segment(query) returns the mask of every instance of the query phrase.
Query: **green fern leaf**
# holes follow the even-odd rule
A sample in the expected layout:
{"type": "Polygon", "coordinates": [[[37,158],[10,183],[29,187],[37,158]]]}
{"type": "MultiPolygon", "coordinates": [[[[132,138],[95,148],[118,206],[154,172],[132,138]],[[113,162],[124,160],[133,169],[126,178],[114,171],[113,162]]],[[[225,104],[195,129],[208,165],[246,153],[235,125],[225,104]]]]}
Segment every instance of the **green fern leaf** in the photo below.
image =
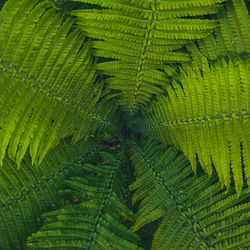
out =
{"type": "Polygon", "coordinates": [[[98,103],[101,96],[102,83],[94,83],[96,78],[95,65],[90,50],[90,44],[83,35],[81,31],[76,29],[72,30],[73,18],[66,18],[55,10],[47,1],[37,4],[33,1],[23,0],[16,9],[14,1],[8,1],[0,13],[5,18],[1,20],[0,37],[1,44],[0,49],[0,124],[0,165],[4,157],[9,144],[8,154],[19,166],[29,146],[32,159],[32,163],[40,163],[50,149],[56,146],[61,138],[68,136],[76,131],[76,139],[86,138],[95,131],[110,126],[109,119],[113,108],[107,108],[105,112],[98,113],[101,106],[104,110],[103,103],[98,103]],[[15,24],[17,19],[20,20],[15,24]]]}
{"type": "Polygon", "coordinates": [[[2,0],[0,4],[0,166],[0,219],[0,249],[103,249],[246,249],[250,248],[249,211],[250,159],[249,94],[249,3],[245,0],[26,0],[2,0]]]}
{"type": "MultiPolygon", "coordinates": [[[[190,160],[193,169],[196,173],[196,154],[206,174],[212,175],[212,162],[218,174],[221,185],[230,188],[230,164],[233,173],[235,186],[238,195],[240,194],[243,184],[243,173],[241,161],[243,160],[245,176],[249,176],[250,172],[249,165],[249,133],[250,129],[249,124],[249,58],[231,58],[228,63],[224,60],[219,61],[209,66],[205,59],[203,65],[203,74],[197,69],[190,68],[187,74],[183,72],[183,75],[180,80],[183,85],[183,88],[174,81],[173,86],[168,88],[168,97],[163,97],[153,105],[151,114],[145,113],[143,121],[145,125],[139,126],[141,132],[149,136],[153,136],[166,144],[172,144],[183,151],[186,157],[190,160]]],[[[248,186],[250,185],[248,178],[248,186]]]]}
{"type": "Polygon", "coordinates": [[[121,222],[125,220],[134,220],[133,214],[128,210],[123,202],[119,198],[116,192],[122,184],[119,174],[123,165],[125,153],[123,147],[115,159],[111,154],[104,153],[100,154],[109,160],[111,164],[103,164],[98,166],[90,164],[83,164],[82,167],[87,173],[82,177],[74,177],[64,181],[72,192],[73,196],[77,198],[81,202],[80,205],[71,205],[61,209],[44,214],[45,223],[38,232],[32,235],[28,240],[28,247],[43,249],[48,247],[53,248],[63,247],[68,249],[78,247],[85,249],[106,249],[110,248],[123,249],[141,249],[134,244],[138,241],[138,237],[124,226],[121,222]]]}
{"type": "Polygon", "coordinates": [[[0,169],[0,249],[23,249],[26,237],[37,229],[40,223],[38,218],[42,212],[44,212],[55,207],[59,207],[61,200],[56,191],[62,186],[64,179],[71,175],[78,173],[79,169],[78,165],[83,162],[100,149],[100,145],[92,142],[88,142],[75,146],[65,146],[61,142],[56,149],[46,155],[41,165],[37,166],[32,166],[30,158],[26,155],[21,165],[21,169],[18,169],[15,163],[7,157],[3,160],[3,165],[0,169]]]}
{"type": "Polygon", "coordinates": [[[133,143],[131,146],[131,158],[135,166],[136,181],[130,186],[131,190],[135,191],[133,197],[134,202],[139,202],[139,208],[136,215],[137,219],[133,227],[134,231],[153,221],[158,220],[159,226],[155,233],[152,245],[152,249],[217,249],[245,247],[249,246],[249,224],[248,224],[250,204],[248,198],[247,190],[245,188],[238,200],[236,194],[231,192],[222,192],[218,184],[218,180],[214,175],[210,178],[203,174],[193,175],[191,167],[185,157],[176,150],[170,147],[162,149],[155,141],[147,140],[142,140],[139,144],[133,143]]]}
{"type": "Polygon", "coordinates": [[[249,53],[250,49],[250,32],[249,34],[250,21],[248,12],[247,7],[243,0],[237,1],[231,0],[226,3],[224,8],[218,13],[218,20],[220,24],[219,28],[215,29],[214,33],[204,39],[199,40],[186,45],[187,48],[191,53],[193,59],[193,63],[197,65],[202,68],[201,58],[201,54],[207,58],[212,60],[216,60],[219,56],[226,56],[229,54],[245,54],[249,53]]]}
{"type": "MultiPolygon", "coordinates": [[[[155,94],[162,93],[162,85],[157,79],[162,78],[163,72],[159,70],[164,67],[164,63],[181,62],[189,61],[189,55],[181,50],[182,46],[195,39],[200,39],[208,36],[217,25],[217,21],[202,19],[189,19],[188,16],[202,15],[217,12],[218,8],[217,4],[224,1],[117,1],[99,1],[81,0],[81,2],[100,5],[106,9],[87,9],[73,11],[69,13],[78,17],[77,21],[78,27],[84,31],[86,35],[99,40],[92,43],[95,49],[94,56],[116,59],[114,61],[101,63],[98,67],[105,74],[114,76],[108,80],[110,88],[115,89],[120,91],[121,100],[117,101],[124,111],[133,114],[138,112],[139,108],[149,102],[155,94]],[[124,65],[119,71],[113,70],[119,65],[124,65]],[[128,68],[131,69],[128,74],[128,68]],[[129,80],[130,85],[126,80],[129,80]]],[[[167,75],[163,76],[166,80],[167,75]]]]}

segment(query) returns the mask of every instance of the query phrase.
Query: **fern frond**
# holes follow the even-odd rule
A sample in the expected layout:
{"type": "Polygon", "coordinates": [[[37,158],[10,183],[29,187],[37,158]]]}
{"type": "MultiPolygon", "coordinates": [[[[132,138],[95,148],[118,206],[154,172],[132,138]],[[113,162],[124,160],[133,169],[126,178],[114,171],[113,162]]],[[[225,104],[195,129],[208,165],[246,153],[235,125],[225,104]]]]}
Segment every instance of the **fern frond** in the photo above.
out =
{"type": "Polygon", "coordinates": [[[242,53],[250,53],[250,33],[249,35],[250,27],[250,20],[247,8],[244,0],[230,0],[226,5],[226,11],[222,12],[218,19],[220,23],[220,28],[222,33],[223,41],[228,51],[233,51],[239,54],[242,53]]]}
{"type": "Polygon", "coordinates": [[[243,0],[237,1],[231,0],[226,3],[224,8],[217,14],[219,23],[219,27],[214,31],[214,33],[204,39],[197,40],[197,43],[191,43],[186,45],[187,49],[190,51],[193,58],[193,63],[198,64],[202,69],[201,61],[201,57],[200,53],[204,56],[209,59],[214,60],[221,56],[226,56],[229,54],[248,54],[250,50],[250,20],[246,4],[243,0]]]}
{"type": "Polygon", "coordinates": [[[250,249],[249,204],[250,170],[250,125],[249,96],[250,60],[249,3],[245,0],[16,0],[0,0],[0,11],[0,249],[122,249],[163,249],[250,249]]]}
{"type": "Polygon", "coordinates": [[[125,153],[123,147],[118,154],[117,158],[107,153],[102,154],[109,162],[98,166],[89,164],[81,165],[86,172],[85,176],[79,177],[73,177],[65,181],[72,194],[79,200],[80,204],[67,206],[62,209],[43,214],[42,218],[45,219],[45,223],[38,232],[32,235],[28,240],[28,246],[41,249],[48,248],[56,248],[61,247],[69,249],[77,247],[84,249],[141,249],[134,244],[139,240],[137,235],[128,230],[122,223],[134,219],[133,215],[119,198],[118,192],[120,187],[123,188],[123,184],[120,173],[123,165],[125,153]]]}
{"type": "Polygon", "coordinates": [[[28,235],[38,229],[40,222],[38,217],[44,212],[59,206],[62,200],[57,194],[58,189],[62,187],[63,180],[68,177],[79,172],[78,164],[82,163],[101,148],[100,145],[92,142],[87,142],[74,146],[64,146],[61,142],[56,149],[48,153],[41,164],[38,166],[32,166],[30,158],[26,155],[21,165],[21,169],[18,169],[16,163],[7,157],[3,160],[3,165],[0,169],[0,249],[24,249],[24,243],[28,235]]]}
{"type": "Polygon", "coordinates": [[[131,158],[135,166],[136,181],[131,186],[131,190],[135,191],[133,197],[134,202],[140,202],[136,222],[132,229],[136,231],[152,221],[158,220],[159,226],[154,236],[152,249],[228,249],[249,246],[249,212],[250,204],[248,198],[247,190],[245,188],[238,200],[235,192],[221,192],[218,180],[215,176],[209,177],[203,174],[198,174],[194,176],[191,166],[182,154],[172,147],[162,149],[156,142],[149,140],[142,140],[139,145],[134,142],[131,146],[131,158]]]}
{"type": "Polygon", "coordinates": [[[124,111],[128,112],[133,115],[137,113],[140,108],[149,102],[155,94],[163,93],[161,84],[158,80],[164,77],[166,82],[167,73],[160,70],[164,68],[164,64],[170,62],[185,62],[190,60],[189,55],[184,51],[180,49],[191,40],[204,38],[210,34],[217,25],[216,20],[197,19],[199,18],[192,19],[187,17],[214,13],[218,11],[218,3],[224,2],[223,0],[213,1],[131,1],[105,0],[101,1],[89,0],[81,0],[80,2],[96,4],[105,9],[86,9],[73,11],[69,13],[78,17],[77,24],[88,36],[98,40],[93,43],[95,49],[94,54],[95,56],[114,59],[113,61],[101,63],[97,66],[103,73],[113,77],[108,79],[109,87],[120,91],[120,100],[118,103],[124,111]],[[113,70],[122,64],[125,67],[118,70],[113,70]],[[129,80],[130,84],[125,80],[129,80]]]}
{"type": "Polygon", "coordinates": [[[187,74],[183,72],[180,78],[183,87],[173,81],[173,88],[168,86],[168,97],[163,97],[156,101],[152,108],[152,112],[147,114],[146,111],[139,130],[146,135],[155,137],[166,144],[172,144],[184,152],[185,156],[190,160],[193,170],[196,171],[196,155],[197,155],[202,167],[207,174],[212,175],[212,162],[218,174],[221,184],[229,189],[230,185],[230,165],[232,170],[234,178],[234,184],[238,195],[240,194],[243,184],[243,165],[248,185],[250,187],[249,143],[250,133],[249,120],[250,116],[249,105],[249,69],[250,63],[249,58],[231,58],[227,63],[224,59],[210,65],[203,59],[203,74],[197,69],[192,69],[190,66],[187,74]]]}
{"type": "Polygon", "coordinates": [[[33,163],[41,162],[47,152],[57,144],[60,139],[76,132],[75,139],[86,138],[92,133],[106,127],[111,127],[109,120],[113,107],[105,109],[99,101],[102,89],[102,83],[94,83],[96,78],[95,69],[95,64],[91,55],[90,44],[79,29],[72,29],[73,19],[69,17],[65,17],[52,8],[47,0],[39,3],[29,0],[19,1],[19,6],[15,5],[16,1],[11,0],[6,3],[1,11],[0,40],[0,138],[0,165],[4,157],[7,147],[9,156],[16,161],[19,165],[29,146],[33,163]],[[102,109],[100,114],[100,105],[102,109]]]}

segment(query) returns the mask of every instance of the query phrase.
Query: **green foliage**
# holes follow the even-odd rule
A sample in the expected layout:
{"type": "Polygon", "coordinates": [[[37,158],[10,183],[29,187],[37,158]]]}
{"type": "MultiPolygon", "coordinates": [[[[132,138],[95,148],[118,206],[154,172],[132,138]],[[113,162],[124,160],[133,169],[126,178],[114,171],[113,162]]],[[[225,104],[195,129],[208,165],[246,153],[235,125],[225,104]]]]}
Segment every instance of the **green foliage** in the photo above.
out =
{"type": "Polygon", "coordinates": [[[189,51],[191,52],[194,64],[198,64],[199,67],[202,67],[201,58],[201,54],[211,60],[215,60],[221,56],[226,56],[229,54],[237,55],[242,55],[246,54],[250,52],[250,38],[249,31],[250,21],[248,12],[247,8],[244,3],[244,0],[232,0],[227,2],[225,6],[218,14],[218,19],[220,26],[216,29],[214,33],[204,39],[199,40],[197,41],[198,47],[195,42],[191,43],[186,46],[189,51]]]}
{"type": "Polygon", "coordinates": [[[151,106],[152,110],[150,113],[145,111],[138,127],[140,132],[150,137],[154,137],[166,144],[172,144],[184,152],[185,156],[190,160],[193,169],[196,173],[197,155],[204,171],[210,175],[212,174],[212,162],[218,174],[221,185],[230,188],[230,164],[233,173],[236,190],[239,196],[243,183],[241,162],[243,162],[247,179],[250,187],[250,153],[249,151],[250,147],[249,98],[250,92],[248,76],[249,74],[250,62],[249,58],[239,57],[235,58],[229,58],[228,62],[224,59],[210,65],[203,59],[202,73],[198,68],[189,67],[187,72],[182,71],[178,78],[184,87],[182,87],[176,82],[167,88],[168,96],[160,98],[151,106]]]}
{"type": "Polygon", "coordinates": [[[77,22],[79,28],[83,30],[85,34],[98,40],[93,42],[93,47],[96,48],[94,55],[112,59],[118,59],[99,64],[97,67],[104,73],[112,77],[107,80],[110,88],[120,90],[121,99],[118,102],[126,112],[133,113],[137,111],[150,101],[153,95],[162,93],[162,82],[167,81],[167,68],[165,63],[184,62],[189,60],[189,55],[180,49],[186,44],[195,39],[200,39],[208,36],[217,25],[216,21],[195,17],[207,14],[213,14],[218,11],[221,0],[215,1],[187,1],[186,3],[173,1],[142,1],[100,1],[80,0],[85,3],[97,4],[105,8],[100,10],[94,9],[75,10],[69,13],[78,17],[77,22]]]}
{"type": "Polygon", "coordinates": [[[250,144],[250,62],[249,1],[237,0],[5,0],[0,2],[0,249],[122,249],[250,249],[249,221],[250,144]]]}
{"type": "Polygon", "coordinates": [[[55,149],[47,154],[40,166],[32,166],[31,160],[27,155],[24,159],[19,170],[14,162],[7,157],[3,160],[3,165],[0,169],[0,239],[0,249],[23,249],[25,240],[28,235],[38,228],[40,223],[39,217],[41,213],[59,207],[62,203],[62,199],[57,194],[57,190],[62,187],[64,179],[79,172],[79,166],[98,150],[100,149],[100,145],[93,142],[88,142],[73,146],[64,146],[62,142],[55,149]]]}
{"type": "Polygon", "coordinates": [[[140,238],[127,229],[121,222],[128,220],[134,220],[133,214],[128,209],[119,197],[119,191],[124,188],[124,183],[120,179],[120,173],[123,169],[123,165],[127,163],[124,158],[125,154],[125,150],[121,149],[117,157],[115,158],[107,153],[102,153],[109,163],[104,163],[100,165],[83,164],[81,167],[87,172],[83,175],[78,177],[73,177],[65,182],[73,195],[81,203],[78,205],[69,205],[61,209],[44,214],[42,217],[45,221],[45,225],[36,233],[31,236],[28,241],[28,245],[33,249],[44,249],[49,248],[54,249],[58,248],[71,249],[79,248],[86,249],[140,249],[134,243],[140,238]]]}
{"type": "Polygon", "coordinates": [[[19,165],[29,145],[33,163],[41,162],[47,152],[58,144],[60,138],[68,136],[74,132],[76,133],[74,141],[87,137],[93,132],[107,126],[111,126],[109,120],[113,107],[105,107],[102,102],[98,104],[102,89],[102,82],[95,82],[95,63],[90,52],[90,44],[79,29],[71,29],[74,21],[71,17],[65,17],[54,9],[46,0],[36,5],[36,1],[24,0],[19,2],[20,8],[13,8],[15,1],[9,0],[1,11],[0,20],[2,24],[0,30],[0,59],[0,109],[1,115],[0,128],[0,165],[4,157],[6,149],[9,144],[8,153],[19,165]],[[19,25],[14,25],[17,19],[19,25]]]}
{"type": "Polygon", "coordinates": [[[245,188],[241,196],[237,201],[235,192],[224,192],[220,190],[219,184],[217,179],[214,175],[210,178],[206,175],[198,173],[195,177],[188,161],[175,149],[170,147],[162,149],[156,142],[142,140],[138,146],[135,142],[131,147],[131,158],[135,166],[136,181],[130,186],[131,190],[135,190],[133,197],[133,203],[140,202],[139,208],[136,214],[137,219],[133,227],[133,231],[136,231],[146,224],[159,219],[159,226],[154,235],[152,249],[238,249],[239,246],[246,249],[250,246],[249,237],[250,224],[246,222],[249,217],[250,203],[247,199],[248,195],[245,188]]]}

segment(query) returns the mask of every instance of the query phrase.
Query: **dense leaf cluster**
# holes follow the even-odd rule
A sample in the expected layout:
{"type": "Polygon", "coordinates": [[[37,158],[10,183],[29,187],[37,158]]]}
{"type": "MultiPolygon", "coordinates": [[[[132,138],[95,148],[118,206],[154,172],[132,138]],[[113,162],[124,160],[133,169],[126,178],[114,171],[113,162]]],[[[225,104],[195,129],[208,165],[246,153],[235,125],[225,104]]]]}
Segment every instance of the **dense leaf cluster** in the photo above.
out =
{"type": "Polygon", "coordinates": [[[0,249],[171,249],[250,249],[249,201],[250,169],[250,40],[249,2],[241,0],[19,0],[2,0],[0,4],[0,249]]]}

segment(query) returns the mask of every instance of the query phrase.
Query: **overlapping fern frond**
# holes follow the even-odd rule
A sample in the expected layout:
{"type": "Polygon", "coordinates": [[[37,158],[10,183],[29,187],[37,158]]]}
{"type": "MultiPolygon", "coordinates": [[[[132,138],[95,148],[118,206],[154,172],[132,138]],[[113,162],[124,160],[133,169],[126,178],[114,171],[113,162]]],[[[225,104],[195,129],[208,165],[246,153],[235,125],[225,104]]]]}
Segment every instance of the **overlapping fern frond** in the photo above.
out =
{"type": "Polygon", "coordinates": [[[134,217],[120,198],[119,191],[124,188],[124,183],[121,178],[120,172],[123,171],[122,166],[127,163],[124,158],[125,154],[123,146],[116,157],[108,153],[101,153],[105,158],[106,163],[100,165],[84,164],[81,166],[86,172],[85,176],[77,177],[73,177],[65,181],[69,190],[80,203],[79,205],[69,205],[58,210],[46,213],[42,217],[46,221],[40,230],[31,236],[28,241],[28,245],[33,249],[55,249],[57,248],[72,249],[78,248],[85,249],[141,249],[134,244],[139,240],[138,236],[126,228],[122,223],[128,220],[133,221],[134,217]]]}
{"type": "Polygon", "coordinates": [[[139,144],[133,143],[131,146],[131,158],[134,164],[135,168],[136,181],[131,185],[131,190],[135,190],[133,197],[133,203],[139,202],[139,209],[136,215],[137,219],[133,227],[134,231],[155,220],[159,220],[159,226],[154,236],[152,249],[245,249],[249,248],[250,226],[248,222],[250,205],[246,188],[243,191],[241,197],[237,201],[235,191],[225,193],[220,190],[218,179],[214,176],[209,179],[207,175],[199,173],[195,176],[189,163],[182,154],[172,147],[162,149],[156,142],[149,140],[143,140],[139,144]]]}
{"type": "Polygon", "coordinates": [[[204,58],[202,74],[198,68],[194,69],[190,67],[187,73],[183,72],[180,76],[182,87],[176,82],[173,82],[173,86],[168,86],[168,97],[163,97],[154,103],[151,114],[145,112],[138,130],[146,135],[154,137],[166,144],[173,144],[179,149],[184,152],[185,156],[190,160],[193,170],[196,171],[196,163],[198,158],[204,171],[210,175],[212,174],[212,162],[218,174],[221,184],[229,189],[230,185],[230,166],[233,173],[235,186],[238,195],[240,194],[243,183],[243,175],[245,175],[250,187],[250,121],[249,123],[250,115],[249,104],[250,88],[249,75],[250,61],[248,57],[223,59],[209,65],[204,58]]]}
{"type": "Polygon", "coordinates": [[[18,2],[10,0],[4,6],[0,14],[0,164],[4,158],[7,147],[9,156],[20,165],[21,161],[29,146],[32,159],[32,163],[41,162],[48,151],[57,145],[60,139],[75,132],[75,142],[81,138],[86,138],[94,131],[107,127],[111,127],[109,120],[110,116],[115,110],[111,103],[105,106],[100,101],[102,87],[102,82],[96,82],[95,63],[91,55],[90,44],[79,29],[72,29],[73,19],[62,15],[54,9],[48,1],[37,2],[32,0],[23,0],[18,2]]]}
{"type": "Polygon", "coordinates": [[[204,39],[200,39],[195,42],[185,45],[190,52],[193,59],[192,63],[199,65],[202,69],[202,58],[201,54],[207,58],[211,60],[215,60],[219,57],[223,56],[227,56],[229,54],[240,55],[249,54],[250,50],[250,20],[248,11],[244,0],[230,0],[226,2],[224,9],[223,7],[217,15],[219,23],[219,27],[209,36],[204,39]]]}
{"type": "Polygon", "coordinates": [[[24,249],[27,236],[36,230],[40,224],[39,217],[43,212],[59,207],[62,200],[58,195],[58,189],[62,187],[63,180],[69,176],[76,175],[79,171],[79,164],[82,164],[85,160],[90,158],[97,151],[102,147],[98,144],[91,141],[79,145],[71,146],[66,146],[61,142],[57,148],[47,154],[40,166],[32,166],[30,157],[26,156],[23,161],[19,170],[13,161],[6,157],[3,162],[3,165],[0,169],[0,249],[24,249]]]}
{"type": "Polygon", "coordinates": [[[88,9],[72,11],[71,14],[78,16],[77,24],[88,36],[99,40],[92,42],[95,49],[94,55],[112,59],[118,59],[99,64],[98,67],[104,73],[111,76],[108,81],[110,87],[121,91],[121,98],[118,102],[126,112],[135,113],[147,103],[150,101],[153,95],[162,93],[162,83],[166,81],[169,69],[164,63],[175,62],[184,62],[190,59],[188,54],[180,49],[187,43],[195,39],[200,39],[209,35],[217,25],[216,20],[200,19],[196,17],[207,14],[213,14],[217,12],[223,0],[203,1],[204,0],[194,1],[137,1],[83,0],[79,2],[89,3],[99,5],[105,9],[88,9]]]}
{"type": "Polygon", "coordinates": [[[249,204],[250,170],[250,58],[249,5],[247,0],[16,0],[1,0],[0,5],[0,250],[19,249],[142,249],[250,249],[249,204]]]}

